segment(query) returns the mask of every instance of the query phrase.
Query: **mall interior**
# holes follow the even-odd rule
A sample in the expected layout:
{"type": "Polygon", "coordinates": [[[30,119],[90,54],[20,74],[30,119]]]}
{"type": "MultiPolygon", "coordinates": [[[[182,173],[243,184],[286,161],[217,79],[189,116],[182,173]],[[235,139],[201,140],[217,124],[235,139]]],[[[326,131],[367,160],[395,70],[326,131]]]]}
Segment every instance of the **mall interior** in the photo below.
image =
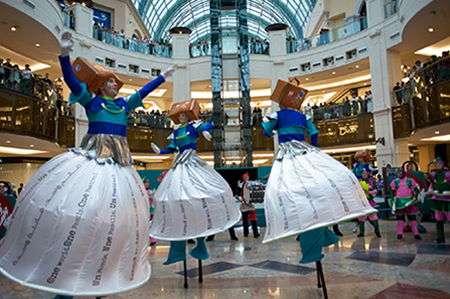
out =
{"type": "MultiPolygon", "coordinates": [[[[371,150],[370,164],[388,181],[389,168],[404,167],[411,162],[414,174],[421,177],[435,169],[433,162],[439,156],[448,166],[450,154],[450,1],[445,0],[148,0],[0,0],[0,181],[12,183],[17,191],[46,161],[79,145],[88,128],[88,120],[82,105],[68,103],[70,91],[63,80],[59,60],[61,34],[69,30],[75,43],[70,54],[71,60],[81,57],[113,70],[124,83],[118,95],[129,96],[174,64],[178,66],[174,74],[142,101],[144,105],[128,115],[127,137],[134,161],[133,166],[140,174],[150,179],[151,188],[157,188],[173,160],[173,155],[156,155],[150,146],[152,142],[164,149],[175,126],[168,115],[173,103],[196,99],[201,107],[199,119],[214,124],[211,141],[200,138],[197,144],[197,155],[220,172],[232,169],[251,170],[256,180],[268,175],[279,146],[277,141],[264,136],[261,122],[266,115],[279,110],[278,104],[270,99],[279,79],[296,83],[308,90],[300,111],[310,116],[319,133],[318,148],[351,169],[356,161],[354,155],[358,150],[371,150]]],[[[324,249],[325,257],[322,261],[326,287],[318,287],[315,264],[300,265],[301,254],[298,242],[293,237],[264,245],[258,237],[244,237],[240,224],[235,227],[237,240],[231,240],[227,230],[206,244],[211,257],[203,263],[201,283],[197,261],[188,257],[188,288],[184,287],[182,262],[163,266],[169,250],[169,242],[159,240],[148,249],[152,273],[149,281],[137,289],[112,295],[107,298],[364,298],[450,298],[450,245],[432,243],[436,238],[436,226],[430,217],[430,204],[422,203],[422,240],[416,240],[410,232],[398,241],[395,219],[386,203],[389,192],[386,183],[378,197],[381,238],[377,238],[366,223],[366,236],[358,239],[354,222],[340,223],[339,228],[343,235],[338,243],[324,249]]],[[[0,279],[0,298],[52,298],[56,295],[21,286],[2,275],[0,279]]],[[[261,236],[265,230],[263,203],[255,207],[261,236]]],[[[450,241],[450,226],[446,222],[445,233],[450,241]]]]}

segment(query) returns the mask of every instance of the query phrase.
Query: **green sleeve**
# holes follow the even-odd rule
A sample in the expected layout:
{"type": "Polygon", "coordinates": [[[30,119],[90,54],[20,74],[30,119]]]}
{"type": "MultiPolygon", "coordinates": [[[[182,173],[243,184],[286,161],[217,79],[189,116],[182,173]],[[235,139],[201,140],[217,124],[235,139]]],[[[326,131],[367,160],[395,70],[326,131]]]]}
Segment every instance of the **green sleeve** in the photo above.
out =
{"type": "Polygon", "coordinates": [[[312,121],[310,120],[312,119],[308,119],[306,122],[306,125],[307,137],[310,137],[311,135],[318,134],[319,132],[315,127],[312,121]]]}
{"type": "Polygon", "coordinates": [[[87,87],[85,83],[80,83],[82,87],[82,89],[78,95],[76,96],[72,93],[70,93],[69,98],[69,103],[72,104],[79,102],[83,107],[87,105],[92,99],[91,93],[87,90],[87,87]]]}
{"type": "Polygon", "coordinates": [[[129,96],[128,102],[128,106],[130,110],[131,111],[137,108],[138,107],[142,107],[143,105],[142,99],[139,92],[136,89],[136,93],[132,94],[134,95],[129,96]]]}

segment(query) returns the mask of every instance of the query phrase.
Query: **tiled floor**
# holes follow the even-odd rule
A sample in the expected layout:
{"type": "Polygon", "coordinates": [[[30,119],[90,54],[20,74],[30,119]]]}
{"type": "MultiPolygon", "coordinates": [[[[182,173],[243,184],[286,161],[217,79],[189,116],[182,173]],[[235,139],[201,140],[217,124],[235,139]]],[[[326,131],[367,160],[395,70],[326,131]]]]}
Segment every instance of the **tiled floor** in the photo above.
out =
{"type": "MultiPolygon", "coordinates": [[[[161,265],[166,259],[169,249],[168,242],[158,241],[156,246],[149,247],[149,260],[152,266],[152,274],[148,283],[137,289],[124,293],[108,296],[109,299],[186,298],[302,298],[310,299],[323,297],[323,291],[317,287],[317,275],[314,263],[303,265],[297,263],[301,258],[298,242],[293,238],[266,245],[261,244],[262,238],[244,237],[238,233],[239,241],[231,241],[227,232],[216,236],[214,241],[207,243],[211,257],[203,263],[203,283],[198,283],[198,263],[192,257],[188,256],[188,289],[183,288],[183,262],[167,266],[161,265]]],[[[355,226],[352,222],[341,225],[340,229],[344,234],[339,243],[324,250],[325,256],[322,262],[329,299],[387,298],[391,299],[404,298],[410,299],[417,298],[450,298],[450,225],[445,225],[448,245],[433,245],[432,241],[436,238],[434,223],[423,223],[428,232],[422,234],[423,241],[416,241],[411,233],[405,233],[402,240],[396,240],[396,222],[380,220],[382,239],[377,239],[371,230],[370,224],[366,223],[366,238],[358,238],[351,232],[355,226]]],[[[0,275],[0,298],[5,299],[25,298],[50,299],[55,295],[26,288],[12,282],[0,275]]]]}

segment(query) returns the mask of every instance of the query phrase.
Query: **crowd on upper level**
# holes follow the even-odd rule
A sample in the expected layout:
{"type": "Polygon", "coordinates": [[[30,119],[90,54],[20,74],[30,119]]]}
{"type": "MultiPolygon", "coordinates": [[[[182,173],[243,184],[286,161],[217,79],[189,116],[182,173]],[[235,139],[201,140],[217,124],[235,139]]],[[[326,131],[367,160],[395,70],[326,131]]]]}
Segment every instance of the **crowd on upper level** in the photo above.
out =
{"type": "Polygon", "coordinates": [[[401,82],[397,82],[393,88],[394,98],[395,100],[394,105],[399,105],[408,104],[413,94],[423,87],[428,86],[450,78],[450,60],[449,51],[443,51],[441,56],[433,55],[424,63],[418,59],[413,66],[402,66],[404,77],[401,82]]]}
{"type": "Polygon", "coordinates": [[[10,57],[5,60],[0,58],[0,88],[5,88],[36,97],[55,106],[60,111],[60,115],[70,116],[72,114],[71,107],[68,102],[64,102],[62,94],[62,89],[55,81],[50,79],[47,72],[43,78],[41,75],[35,74],[32,71],[29,64],[25,64],[25,66],[22,70],[17,64],[12,64],[10,57]]]}

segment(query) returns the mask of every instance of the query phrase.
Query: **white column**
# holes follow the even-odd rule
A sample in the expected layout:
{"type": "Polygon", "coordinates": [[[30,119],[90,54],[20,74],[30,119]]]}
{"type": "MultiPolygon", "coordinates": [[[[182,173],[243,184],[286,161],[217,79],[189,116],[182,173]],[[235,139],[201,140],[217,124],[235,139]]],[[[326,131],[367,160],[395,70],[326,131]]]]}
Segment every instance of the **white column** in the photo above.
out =
{"type": "MultiPolygon", "coordinates": [[[[288,81],[288,72],[286,44],[286,29],[274,30],[269,30],[270,55],[272,63],[271,72],[271,88],[272,92],[274,91],[276,86],[279,79],[288,81]]],[[[274,138],[274,153],[276,154],[278,150],[278,136],[276,133],[273,138],[274,138]]],[[[279,107],[278,103],[272,102],[271,109],[272,107],[272,112],[278,111],[279,107]]]]}
{"type": "Polygon", "coordinates": [[[76,3],[67,8],[67,11],[72,11],[75,18],[75,31],[80,34],[82,34],[90,38],[92,38],[93,34],[93,12],[90,8],[86,7],[79,3],[76,3]]]}
{"type": "Polygon", "coordinates": [[[173,84],[173,103],[183,102],[191,98],[190,78],[189,59],[189,34],[172,32],[172,42],[173,48],[172,57],[173,61],[178,67],[176,71],[172,76],[173,84]]]}
{"type": "MultiPolygon", "coordinates": [[[[401,66],[400,53],[385,49],[387,48],[386,41],[388,33],[381,29],[369,29],[369,56],[371,76],[373,99],[373,112],[375,132],[375,139],[383,137],[385,141],[385,145],[377,144],[376,152],[377,156],[377,164],[381,167],[391,164],[391,166],[398,166],[405,161],[409,159],[409,151],[407,142],[394,140],[394,131],[392,117],[392,107],[393,99],[392,90],[396,82],[401,80],[401,66]]],[[[384,6],[383,1],[379,0],[367,0],[369,26],[378,23],[384,18],[384,14],[380,15],[384,6]]]]}

